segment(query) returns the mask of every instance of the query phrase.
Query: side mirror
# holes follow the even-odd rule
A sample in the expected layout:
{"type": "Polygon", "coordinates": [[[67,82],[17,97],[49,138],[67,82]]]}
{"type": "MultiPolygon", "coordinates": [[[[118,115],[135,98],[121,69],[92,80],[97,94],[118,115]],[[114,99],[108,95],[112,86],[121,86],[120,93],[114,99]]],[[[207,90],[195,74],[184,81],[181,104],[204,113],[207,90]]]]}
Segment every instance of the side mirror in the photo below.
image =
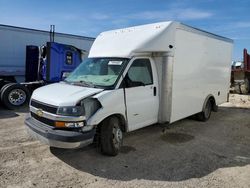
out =
{"type": "Polygon", "coordinates": [[[70,74],[70,72],[63,72],[62,75],[62,80],[66,79],[70,74]]]}

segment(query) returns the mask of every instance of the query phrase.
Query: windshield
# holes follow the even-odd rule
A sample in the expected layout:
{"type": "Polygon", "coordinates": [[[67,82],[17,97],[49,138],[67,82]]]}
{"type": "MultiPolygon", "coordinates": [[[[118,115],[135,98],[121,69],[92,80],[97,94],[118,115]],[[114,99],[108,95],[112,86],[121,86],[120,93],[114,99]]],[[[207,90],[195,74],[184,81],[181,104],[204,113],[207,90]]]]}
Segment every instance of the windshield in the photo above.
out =
{"type": "Polygon", "coordinates": [[[73,84],[80,84],[85,86],[96,87],[106,87],[113,86],[116,82],[120,74],[127,63],[129,59],[121,58],[87,58],[64,80],[67,82],[69,82],[73,84]]]}

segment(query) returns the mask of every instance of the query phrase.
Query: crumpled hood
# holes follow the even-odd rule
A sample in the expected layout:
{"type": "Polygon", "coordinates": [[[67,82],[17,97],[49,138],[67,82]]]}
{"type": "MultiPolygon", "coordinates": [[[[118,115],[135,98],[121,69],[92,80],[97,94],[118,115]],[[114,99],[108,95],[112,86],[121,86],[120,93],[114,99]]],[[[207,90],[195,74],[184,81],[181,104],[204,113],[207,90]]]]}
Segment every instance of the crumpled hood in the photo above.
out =
{"type": "Polygon", "coordinates": [[[54,83],[56,84],[52,84],[45,86],[39,88],[34,91],[31,98],[38,101],[56,106],[74,106],[80,100],[87,97],[98,93],[104,90],[102,89],[92,88],[79,86],[71,85],[64,83],[54,83]]]}

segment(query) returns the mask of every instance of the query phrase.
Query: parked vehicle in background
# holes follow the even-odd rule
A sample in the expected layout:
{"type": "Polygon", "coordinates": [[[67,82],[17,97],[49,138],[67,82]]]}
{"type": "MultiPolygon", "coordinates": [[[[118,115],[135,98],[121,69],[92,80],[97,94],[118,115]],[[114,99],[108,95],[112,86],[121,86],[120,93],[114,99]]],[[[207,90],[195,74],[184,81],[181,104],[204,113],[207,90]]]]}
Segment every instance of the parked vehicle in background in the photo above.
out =
{"type": "Polygon", "coordinates": [[[33,90],[45,84],[57,82],[59,81],[76,67],[78,66],[82,59],[82,56],[87,54],[94,40],[93,38],[84,37],[66,34],[50,32],[24,28],[2,25],[0,25],[0,33],[1,37],[0,42],[0,100],[7,108],[12,109],[17,108],[27,103],[33,90]],[[55,38],[57,42],[53,42],[55,38]]]}
{"type": "Polygon", "coordinates": [[[65,148],[76,148],[95,141],[104,155],[117,155],[122,145],[124,132],[129,132],[156,123],[171,123],[195,114],[200,121],[208,121],[212,111],[217,111],[217,106],[227,100],[230,83],[230,72],[233,41],[229,39],[176,22],[170,21],[114,30],[101,33],[97,38],[92,46],[88,57],[63,82],[48,85],[35,90],[31,98],[30,109],[30,115],[25,121],[28,130],[32,136],[51,146],[65,148]]]}
{"type": "Polygon", "coordinates": [[[234,87],[234,89],[237,93],[246,94],[250,92],[250,56],[247,51],[247,49],[244,49],[243,52],[243,62],[237,61],[239,62],[233,62],[232,66],[231,75],[231,87],[234,87]]]}

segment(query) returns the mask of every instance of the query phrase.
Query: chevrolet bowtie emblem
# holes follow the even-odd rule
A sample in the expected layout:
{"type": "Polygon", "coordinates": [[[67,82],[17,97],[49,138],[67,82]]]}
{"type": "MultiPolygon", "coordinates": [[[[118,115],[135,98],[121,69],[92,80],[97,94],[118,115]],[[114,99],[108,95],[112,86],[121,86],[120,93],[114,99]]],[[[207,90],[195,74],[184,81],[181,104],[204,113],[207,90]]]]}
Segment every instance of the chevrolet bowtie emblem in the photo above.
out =
{"type": "Polygon", "coordinates": [[[43,115],[43,111],[40,109],[39,108],[36,112],[36,114],[40,117],[44,116],[43,115]]]}

